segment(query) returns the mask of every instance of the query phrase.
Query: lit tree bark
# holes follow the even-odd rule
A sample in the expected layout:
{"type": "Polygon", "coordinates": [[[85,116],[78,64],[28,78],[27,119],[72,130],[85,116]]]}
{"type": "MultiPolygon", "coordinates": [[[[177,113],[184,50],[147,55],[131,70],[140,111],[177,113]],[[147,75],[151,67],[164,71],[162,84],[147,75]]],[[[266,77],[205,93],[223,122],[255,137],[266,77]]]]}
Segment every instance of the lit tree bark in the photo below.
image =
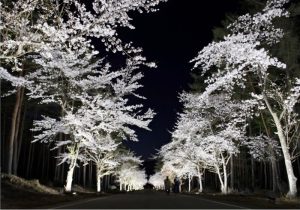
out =
{"type": "MultiPolygon", "coordinates": [[[[14,157],[14,169],[16,175],[17,173],[17,171],[19,164],[21,150],[23,143],[23,136],[24,130],[25,118],[27,109],[26,102],[23,109],[22,121],[21,123],[20,134],[18,140],[18,148],[16,150],[16,154],[15,152],[16,157],[14,157]]],[[[23,98],[24,96],[24,88],[23,90],[23,98]]]]}
{"type": "MultiPolygon", "coordinates": [[[[72,188],[73,175],[75,166],[74,164],[70,164],[68,173],[67,174],[67,178],[65,187],[65,191],[67,192],[71,192],[72,188]]],[[[73,160],[72,162],[74,162],[73,160]]]]}
{"type": "Polygon", "coordinates": [[[18,165],[17,166],[18,153],[19,149],[21,146],[21,139],[17,138],[19,137],[20,124],[21,118],[22,107],[24,94],[24,89],[25,88],[21,87],[20,92],[20,103],[17,114],[16,125],[14,137],[14,144],[13,157],[13,161],[12,165],[13,169],[13,174],[17,175],[17,171],[18,165]]]}
{"type": "Polygon", "coordinates": [[[198,175],[199,181],[199,192],[202,193],[203,191],[202,178],[202,174],[200,174],[198,175]]]}
{"type": "Polygon", "coordinates": [[[188,174],[188,192],[192,191],[191,190],[191,176],[192,175],[188,174]]]}
{"type": "Polygon", "coordinates": [[[18,114],[21,104],[21,87],[18,87],[17,89],[16,96],[16,100],[13,111],[11,122],[11,128],[8,143],[8,151],[7,168],[7,172],[8,174],[12,174],[13,157],[15,138],[17,124],[17,120],[18,114]]]}
{"type": "Polygon", "coordinates": [[[221,174],[219,167],[220,166],[215,165],[215,168],[220,182],[221,188],[221,192],[224,193],[226,192],[224,191],[225,190],[224,185],[224,184],[221,174]]]}
{"type": "Polygon", "coordinates": [[[223,171],[224,181],[224,190],[223,188],[222,193],[227,194],[228,192],[228,178],[227,174],[226,163],[224,158],[222,154],[223,171]]]}
{"type": "Polygon", "coordinates": [[[99,167],[97,167],[97,192],[101,192],[101,173],[99,167]]]}
{"type": "Polygon", "coordinates": [[[284,135],[283,128],[277,114],[274,112],[265,94],[264,96],[264,100],[271,115],[274,121],[277,131],[277,133],[280,143],[283,154],[286,170],[288,179],[289,187],[289,191],[287,195],[289,197],[296,197],[297,193],[297,187],[296,185],[297,179],[294,174],[291,158],[287,144],[286,139],[284,135]]]}
{"type": "Polygon", "coordinates": [[[70,163],[67,175],[66,183],[65,187],[65,191],[67,192],[71,192],[72,188],[72,186],[74,170],[75,169],[78,156],[79,152],[79,147],[77,144],[72,148],[71,148],[74,152],[74,157],[71,159],[71,163],[70,163]]]}
{"type": "Polygon", "coordinates": [[[119,190],[122,191],[122,182],[120,180],[120,183],[119,190]]]}
{"type": "Polygon", "coordinates": [[[198,190],[201,194],[203,192],[202,177],[202,173],[200,171],[199,167],[197,167],[197,171],[199,183],[199,190],[198,190]]]}
{"type": "MultiPolygon", "coordinates": [[[[228,178],[226,166],[226,161],[223,155],[221,155],[222,161],[222,165],[223,175],[221,174],[220,167],[217,165],[215,165],[215,170],[218,176],[221,186],[221,193],[223,194],[227,194],[228,192],[228,178]]],[[[232,157],[233,156],[229,157],[232,158],[232,157]]]]}

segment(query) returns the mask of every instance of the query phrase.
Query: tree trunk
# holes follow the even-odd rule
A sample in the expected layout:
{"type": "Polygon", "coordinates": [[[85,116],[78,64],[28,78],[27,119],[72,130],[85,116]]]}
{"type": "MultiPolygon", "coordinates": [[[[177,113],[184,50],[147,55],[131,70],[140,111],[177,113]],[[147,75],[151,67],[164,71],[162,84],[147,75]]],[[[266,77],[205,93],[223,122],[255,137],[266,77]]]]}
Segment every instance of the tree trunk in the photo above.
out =
{"type": "Polygon", "coordinates": [[[72,188],[72,183],[73,179],[74,169],[75,169],[78,156],[79,152],[79,148],[78,145],[75,145],[74,147],[75,154],[72,160],[71,161],[67,175],[67,178],[65,187],[65,191],[67,192],[71,192],[72,188]]]}
{"type": "Polygon", "coordinates": [[[297,187],[296,185],[297,179],[294,174],[293,168],[290,155],[286,142],[281,125],[279,120],[277,116],[272,117],[274,118],[275,124],[277,128],[277,134],[278,134],[282,150],[287,173],[289,185],[289,191],[287,195],[289,197],[296,197],[297,193],[297,187]]]}
{"type": "Polygon", "coordinates": [[[263,161],[261,161],[259,165],[260,167],[260,174],[259,178],[260,188],[264,189],[264,180],[263,182],[264,174],[263,169],[264,169],[263,165],[263,161]]]}
{"type": "Polygon", "coordinates": [[[222,154],[221,158],[222,156],[222,161],[223,173],[223,177],[221,174],[219,166],[215,166],[217,172],[221,185],[221,190],[222,194],[227,194],[228,192],[228,179],[227,174],[226,163],[225,159],[222,154]]]}
{"type": "Polygon", "coordinates": [[[67,192],[71,192],[72,188],[73,175],[75,167],[74,160],[72,160],[72,162],[69,167],[68,173],[67,174],[67,178],[65,187],[65,191],[67,192]]]}
{"type": "MultiPolygon", "coordinates": [[[[23,110],[22,123],[21,122],[20,134],[18,140],[19,138],[18,143],[18,149],[16,151],[16,157],[14,159],[14,171],[16,171],[15,175],[16,173],[17,175],[17,170],[19,165],[21,149],[23,144],[23,135],[24,131],[25,117],[27,109],[27,107],[25,103],[23,110]]],[[[23,89],[23,93],[24,95],[24,91],[23,89]]]]}
{"type": "Polygon", "coordinates": [[[62,163],[61,166],[61,168],[60,173],[61,171],[59,181],[62,182],[63,182],[63,181],[65,178],[65,169],[66,163],[62,163]]]}
{"type": "Polygon", "coordinates": [[[77,168],[76,172],[77,176],[75,177],[77,177],[76,181],[78,182],[76,183],[80,183],[81,177],[81,169],[79,168],[77,168]]]}
{"type": "Polygon", "coordinates": [[[221,192],[222,194],[226,194],[227,193],[225,187],[223,179],[220,171],[219,166],[215,166],[218,177],[220,182],[221,188],[221,192]]]}
{"type": "Polygon", "coordinates": [[[287,195],[289,197],[296,197],[297,195],[297,185],[296,187],[297,178],[295,177],[292,165],[291,158],[287,144],[286,139],[284,135],[283,129],[280,121],[277,115],[272,109],[270,105],[266,96],[264,96],[264,99],[268,109],[273,119],[276,126],[277,132],[282,150],[284,158],[285,165],[288,178],[289,187],[289,191],[287,195]]]}
{"type": "Polygon", "coordinates": [[[225,160],[222,156],[223,162],[223,169],[224,183],[224,191],[223,189],[222,193],[227,194],[228,192],[228,179],[226,165],[225,160]]]}
{"type": "Polygon", "coordinates": [[[109,190],[110,184],[110,175],[106,175],[106,190],[105,188],[106,191],[109,190]]]}
{"type": "Polygon", "coordinates": [[[280,187],[279,186],[279,182],[280,184],[277,170],[277,165],[276,160],[272,158],[271,161],[272,170],[273,182],[273,190],[274,192],[278,192],[280,187]]]}
{"type": "Polygon", "coordinates": [[[198,176],[199,180],[199,192],[202,193],[203,191],[202,179],[202,175],[201,172],[198,176]]]}
{"type": "MultiPolygon", "coordinates": [[[[7,163],[3,163],[4,160],[6,155],[6,142],[2,140],[5,139],[6,133],[6,123],[7,125],[6,114],[7,114],[4,110],[3,112],[1,97],[0,98],[0,119],[1,117],[0,122],[1,125],[0,130],[1,128],[0,136],[1,140],[2,138],[1,143],[1,171],[3,171],[3,169],[2,167],[7,163]],[[1,120],[4,119],[3,122],[3,124],[1,120]]],[[[1,78],[0,80],[0,85],[1,83],[1,78]]]]}
{"type": "Polygon", "coordinates": [[[29,145],[28,159],[27,162],[26,174],[26,178],[29,178],[30,166],[31,159],[31,155],[33,148],[32,149],[33,146],[31,142],[29,145]]]}
{"type": "MultiPolygon", "coordinates": [[[[2,104],[2,100],[0,96],[0,128],[1,132],[0,131],[1,145],[1,171],[5,170],[5,168],[3,168],[3,166],[5,167],[6,162],[5,164],[3,161],[5,160],[6,152],[6,142],[2,140],[4,140],[6,136],[6,130],[7,132],[6,126],[7,122],[6,118],[7,112],[3,109],[2,104]],[[3,123],[2,121],[3,118],[3,123]]],[[[1,96],[1,78],[0,80],[0,94],[1,96]]]]}
{"type": "Polygon", "coordinates": [[[20,133],[21,118],[21,114],[22,116],[22,127],[23,128],[25,114],[25,108],[23,115],[22,114],[22,108],[24,97],[24,87],[21,87],[20,94],[20,104],[18,110],[17,116],[15,133],[14,138],[14,143],[13,162],[13,174],[17,175],[18,164],[18,160],[19,152],[21,148],[22,139],[22,135],[23,129],[22,129],[20,133]]]}
{"type": "Polygon", "coordinates": [[[267,174],[267,165],[265,161],[263,162],[264,172],[264,188],[267,189],[268,189],[268,185],[267,174]]]}
{"type": "Polygon", "coordinates": [[[179,185],[179,192],[182,192],[182,185],[183,181],[181,177],[179,185]]]}
{"type": "Polygon", "coordinates": [[[35,154],[35,149],[36,149],[34,144],[30,143],[30,150],[27,168],[27,178],[30,179],[32,175],[32,170],[35,154]]]}
{"type": "Polygon", "coordinates": [[[234,166],[233,155],[230,160],[230,187],[232,191],[234,188],[234,166]]]}
{"type": "Polygon", "coordinates": [[[241,189],[241,183],[240,179],[241,175],[241,156],[242,155],[238,154],[236,160],[237,163],[236,172],[237,177],[239,177],[239,179],[237,179],[237,183],[236,181],[238,190],[239,192],[241,189]]]}
{"type": "Polygon", "coordinates": [[[300,174],[300,158],[298,156],[297,160],[298,170],[298,174],[300,174]]]}
{"type": "Polygon", "coordinates": [[[45,176],[46,179],[44,180],[48,181],[49,179],[49,174],[50,160],[50,152],[49,145],[47,145],[46,156],[46,178],[45,176]]]}
{"type": "Polygon", "coordinates": [[[251,187],[254,192],[255,186],[255,173],[254,169],[255,163],[253,158],[251,158],[251,187]]]}
{"type": "Polygon", "coordinates": [[[100,168],[99,170],[98,166],[95,166],[98,168],[96,169],[97,171],[96,175],[97,173],[97,192],[101,192],[101,177],[100,168]]]}
{"type": "Polygon", "coordinates": [[[83,187],[87,186],[86,185],[86,165],[84,165],[83,168],[83,187]]]}
{"type": "Polygon", "coordinates": [[[90,161],[89,166],[89,180],[88,181],[89,187],[92,187],[92,175],[93,169],[93,165],[90,161]]]}
{"type": "Polygon", "coordinates": [[[191,190],[191,177],[189,173],[188,178],[188,192],[192,191],[191,190]]]}
{"type": "Polygon", "coordinates": [[[42,155],[40,159],[41,159],[42,163],[42,171],[41,169],[42,173],[42,176],[41,176],[43,180],[45,177],[45,149],[44,145],[40,145],[42,146],[41,151],[42,149],[41,153],[42,155]]]}
{"type": "Polygon", "coordinates": [[[107,175],[107,186],[106,190],[109,190],[110,188],[111,175],[107,175]]]}
{"type": "Polygon", "coordinates": [[[200,172],[200,169],[197,165],[197,171],[199,183],[199,188],[198,192],[202,193],[203,192],[202,177],[203,174],[200,172]]]}
{"type": "MultiPolygon", "coordinates": [[[[55,162],[56,162],[55,165],[54,171],[55,169],[54,176],[54,181],[56,182],[60,181],[60,176],[61,172],[60,171],[62,166],[57,164],[59,164],[59,162],[58,157],[55,162]]],[[[57,151],[57,156],[59,156],[61,152],[61,149],[63,148],[59,147],[57,151]]]]}
{"type": "Polygon", "coordinates": [[[5,135],[3,131],[6,130],[4,129],[5,127],[5,119],[4,122],[3,128],[4,127],[2,131],[2,116],[3,118],[4,120],[5,116],[3,112],[3,117],[2,114],[2,85],[1,81],[2,81],[0,77],[0,132],[1,130],[0,134],[1,148],[1,164],[0,169],[2,173],[3,169],[3,163],[2,161],[4,157],[3,153],[4,153],[3,147],[4,149],[5,147],[5,143],[1,140],[4,139],[5,135]]]}
{"type": "Polygon", "coordinates": [[[13,155],[14,149],[15,137],[17,126],[17,120],[18,114],[21,104],[21,87],[18,87],[17,89],[16,96],[16,100],[13,111],[11,122],[11,127],[8,144],[8,153],[7,168],[7,172],[8,174],[12,174],[13,155]]]}

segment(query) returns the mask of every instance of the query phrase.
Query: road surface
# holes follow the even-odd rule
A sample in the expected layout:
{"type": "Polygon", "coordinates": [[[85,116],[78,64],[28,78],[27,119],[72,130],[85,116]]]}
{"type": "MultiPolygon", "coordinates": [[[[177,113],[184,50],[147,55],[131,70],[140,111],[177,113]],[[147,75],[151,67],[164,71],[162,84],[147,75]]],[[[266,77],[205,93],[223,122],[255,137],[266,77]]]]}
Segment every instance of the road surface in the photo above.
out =
{"type": "Polygon", "coordinates": [[[200,196],[194,196],[179,194],[172,194],[168,195],[162,192],[146,191],[140,191],[142,192],[137,192],[121,194],[118,194],[110,196],[105,196],[88,200],[83,201],[79,201],[74,203],[62,205],[55,207],[55,209],[192,209],[233,209],[244,208],[244,207],[211,200],[205,199],[200,196]]]}

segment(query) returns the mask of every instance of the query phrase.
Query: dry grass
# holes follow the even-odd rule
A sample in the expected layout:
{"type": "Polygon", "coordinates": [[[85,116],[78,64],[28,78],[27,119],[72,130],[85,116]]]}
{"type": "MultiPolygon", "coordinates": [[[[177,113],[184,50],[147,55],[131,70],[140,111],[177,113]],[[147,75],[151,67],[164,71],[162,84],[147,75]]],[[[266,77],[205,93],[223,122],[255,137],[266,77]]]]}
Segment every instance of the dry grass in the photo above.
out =
{"type": "Polygon", "coordinates": [[[31,180],[27,180],[20,177],[18,177],[14,175],[1,174],[1,182],[2,184],[13,185],[16,187],[23,188],[21,189],[26,189],[33,192],[43,193],[55,195],[61,194],[58,191],[52,188],[48,187],[44,185],[41,185],[37,179],[31,180]]]}
{"type": "Polygon", "coordinates": [[[75,195],[69,194],[59,193],[58,189],[56,189],[40,184],[38,180],[27,180],[13,175],[1,174],[1,202],[0,209],[20,209],[43,208],[53,206],[83,199],[87,199],[99,196],[95,193],[90,193],[93,191],[84,189],[79,186],[75,186],[75,191],[79,192],[75,195]]]}

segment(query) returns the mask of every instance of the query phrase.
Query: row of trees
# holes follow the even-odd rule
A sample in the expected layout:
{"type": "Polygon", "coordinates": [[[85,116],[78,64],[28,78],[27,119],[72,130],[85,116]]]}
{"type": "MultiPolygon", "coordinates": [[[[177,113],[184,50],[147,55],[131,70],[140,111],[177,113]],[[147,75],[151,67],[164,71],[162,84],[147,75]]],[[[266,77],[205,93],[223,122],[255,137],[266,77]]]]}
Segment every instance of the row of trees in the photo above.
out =
{"type": "Polygon", "coordinates": [[[4,170],[9,174],[16,174],[22,142],[19,138],[23,100],[27,100],[38,106],[43,106],[47,109],[54,109],[52,113],[45,113],[33,122],[33,126],[31,130],[34,134],[33,142],[40,142],[50,144],[52,148],[58,151],[59,164],[67,163],[69,165],[66,180],[65,191],[71,191],[74,171],[79,162],[84,164],[92,163],[96,166],[97,188],[100,192],[102,176],[114,173],[118,174],[121,184],[132,189],[140,188],[146,182],[145,173],[138,169],[139,160],[130,153],[119,152],[121,141],[127,139],[137,141],[137,136],[133,127],[137,127],[149,130],[148,126],[154,115],[153,109],[146,110],[142,104],[133,104],[128,98],[133,97],[144,98],[135,92],[142,86],[139,82],[143,75],[138,69],[142,66],[155,67],[155,64],[147,62],[143,56],[140,48],[133,47],[132,43],[123,43],[117,32],[117,28],[122,27],[133,29],[128,13],[132,11],[145,12],[153,12],[162,0],[136,0],[132,1],[106,0],[96,0],[89,2],[84,2],[76,0],[13,0],[0,3],[1,12],[0,27],[1,33],[1,57],[0,78],[3,82],[5,91],[1,96],[15,97],[9,132],[6,137],[6,152],[4,160],[4,170]],[[117,66],[109,62],[112,53],[117,53],[120,61],[117,66]],[[128,163],[135,176],[126,171],[128,163]],[[95,50],[94,44],[102,45],[95,50]]]}
{"type": "MultiPolygon", "coordinates": [[[[283,158],[289,187],[288,196],[294,198],[297,194],[297,186],[293,163],[299,155],[300,122],[298,109],[300,100],[300,78],[295,77],[299,74],[299,69],[280,61],[273,53],[284,40],[285,31],[278,26],[278,22],[289,18],[289,12],[284,8],[291,5],[288,0],[269,0],[261,12],[243,15],[227,27],[227,34],[220,41],[214,42],[203,48],[193,60],[194,69],[201,69],[201,76],[205,77],[204,86],[201,90],[188,93],[181,93],[180,98],[185,110],[179,114],[178,120],[172,134],[172,142],[162,147],[160,151],[160,156],[163,161],[163,165],[160,173],[165,175],[184,177],[190,181],[192,177],[197,177],[199,181],[199,192],[203,191],[202,182],[203,176],[206,170],[217,175],[222,193],[228,193],[228,182],[229,176],[233,177],[233,159],[242,151],[247,151],[253,159],[259,161],[263,160],[271,163],[273,172],[277,170],[276,160],[283,158]]],[[[156,185],[160,186],[159,175],[155,175],[156,185]]],[[[275,178],[272,183],[279,182],[275,178]]],[[[277,173],[271,173],[274,178],[277,173]]]]}

